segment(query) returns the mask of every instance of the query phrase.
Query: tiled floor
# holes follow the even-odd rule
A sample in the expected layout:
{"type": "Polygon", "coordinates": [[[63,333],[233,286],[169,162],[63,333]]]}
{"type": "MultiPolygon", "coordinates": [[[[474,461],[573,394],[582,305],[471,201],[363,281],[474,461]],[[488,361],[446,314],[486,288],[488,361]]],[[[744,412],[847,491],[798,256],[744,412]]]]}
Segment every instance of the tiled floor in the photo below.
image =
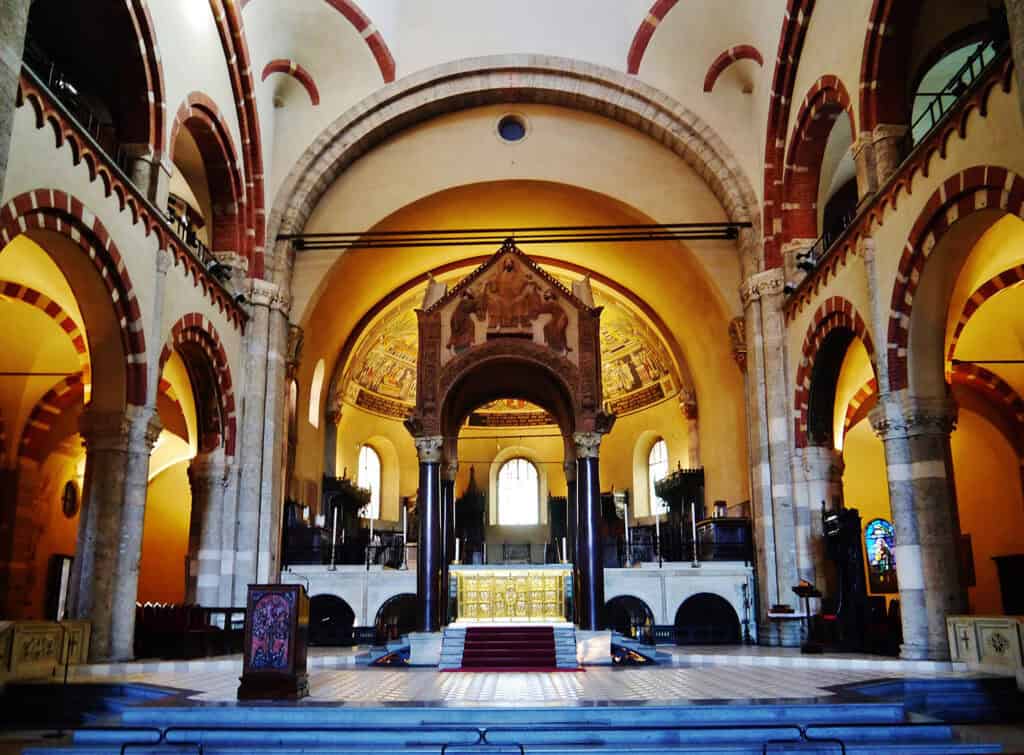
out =
{"type": "MultiPolygon", "coordinates": [[[[479,705],[566,704],[594,701],[632,702],[641,701],[664,702],[718,699],[777,699],[808,698],[832,695],[828,687],[896,675],[867,671],[787,669],[732,667],[614,669],[592,667],[577,673],[447,673],[428,670],[351,669],[313,669],[309,672],[311,701],[378,703],[415,702],[479,705]]],[[[236,700],[237,674],[220,671],[197,672],[160,672],[108,678],[196,691],[192,699],[213,702],[236,700]]]]}

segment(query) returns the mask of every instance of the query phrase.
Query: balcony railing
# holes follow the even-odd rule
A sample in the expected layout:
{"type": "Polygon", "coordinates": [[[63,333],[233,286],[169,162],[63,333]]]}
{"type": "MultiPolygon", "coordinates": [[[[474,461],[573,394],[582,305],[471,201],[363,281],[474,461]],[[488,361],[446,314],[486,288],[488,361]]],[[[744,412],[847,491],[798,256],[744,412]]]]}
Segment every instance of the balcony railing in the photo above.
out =
{"type": "Polygon", "coordinates": [[[832,224],[812,245],[807,251],[797,254],[796,261],[797,267],[805,272],[809,272],[816,268],[833,244],[853,222],[857,215],[856,207],[841,217],[839,221],[832,224]]]}

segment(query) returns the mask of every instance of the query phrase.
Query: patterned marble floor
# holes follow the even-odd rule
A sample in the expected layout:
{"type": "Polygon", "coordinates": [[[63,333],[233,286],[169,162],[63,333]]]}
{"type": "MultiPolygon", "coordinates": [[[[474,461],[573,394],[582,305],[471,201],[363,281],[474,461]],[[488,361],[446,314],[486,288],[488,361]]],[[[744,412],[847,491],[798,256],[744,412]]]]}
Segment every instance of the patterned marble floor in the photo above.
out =
{"type": "MultiPolygon", "coordinates": [[[[867,671],[714,667],[694,668],[618,669],[593,667],[578,673],[447,673],[430,670],[345,669],[314,669],[309,672],[311,702],[407,703],[416,702],[467,705],[571,705],[589,702],[679,702],[718,699],[785,699],[830,696],[829,687],[899,675],[867,671]]],[[[108,679],[152,684],[196,692],[189,699],[212,702],[234,701],[238,683],[236,674],[214,671],[194,673],[151,673],[114,677],[108,679]]]]}

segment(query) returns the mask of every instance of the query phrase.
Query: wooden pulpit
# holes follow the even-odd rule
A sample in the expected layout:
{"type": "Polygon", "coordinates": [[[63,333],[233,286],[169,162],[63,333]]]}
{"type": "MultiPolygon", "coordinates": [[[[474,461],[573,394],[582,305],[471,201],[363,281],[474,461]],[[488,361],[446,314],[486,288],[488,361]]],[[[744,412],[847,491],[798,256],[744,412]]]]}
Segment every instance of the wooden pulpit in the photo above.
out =
{"type": "Polygon", "coordinates": [[[307,662],[307,648],[309,617],[309,601],[303,585],[272,584],[268,585],[249,585],[243,649],[243,672],[237,694],[238,700],[296,700],[308,695],[307,662]]]}

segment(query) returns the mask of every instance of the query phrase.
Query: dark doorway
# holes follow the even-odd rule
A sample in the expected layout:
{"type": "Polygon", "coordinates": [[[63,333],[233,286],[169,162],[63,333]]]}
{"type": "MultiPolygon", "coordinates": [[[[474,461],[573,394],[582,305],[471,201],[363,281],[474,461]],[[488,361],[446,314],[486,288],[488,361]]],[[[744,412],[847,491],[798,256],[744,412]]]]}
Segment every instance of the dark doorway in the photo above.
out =
{"type": "Polygon", "coordinates": [[[354,612],[346,601],[333,595],[317,595],[310,598],[310,607],[309,644],[319,646],[349,646],[354,644],[353,627],[355,617],[354,612]]]}
{"type": "Polygon", "coordinates": [[[626,636],[651,645],[654,641],[653,633],[654,621],[653,612],[643,600],[631,595],[614,597],[605,604],[605,624],[607,628],[626,636]]]}
{"type": "Polygon", "coordinates": [[[676,639],[678,645],[699,644],[737,644],[741,642],[740,623],[736,613],[730,604],[720,596],[709,593],[700,593],[689,598],[680,605],[675,617],[676,639]]]}
{"type": "Polygon", "coordinates": [[[417,598],[415,594],[405,593],[390,597],[378,610],[375,622],[375,630],[376,642],[383,643],[407,634],[416,630],[417,620],[417,598]]]}

